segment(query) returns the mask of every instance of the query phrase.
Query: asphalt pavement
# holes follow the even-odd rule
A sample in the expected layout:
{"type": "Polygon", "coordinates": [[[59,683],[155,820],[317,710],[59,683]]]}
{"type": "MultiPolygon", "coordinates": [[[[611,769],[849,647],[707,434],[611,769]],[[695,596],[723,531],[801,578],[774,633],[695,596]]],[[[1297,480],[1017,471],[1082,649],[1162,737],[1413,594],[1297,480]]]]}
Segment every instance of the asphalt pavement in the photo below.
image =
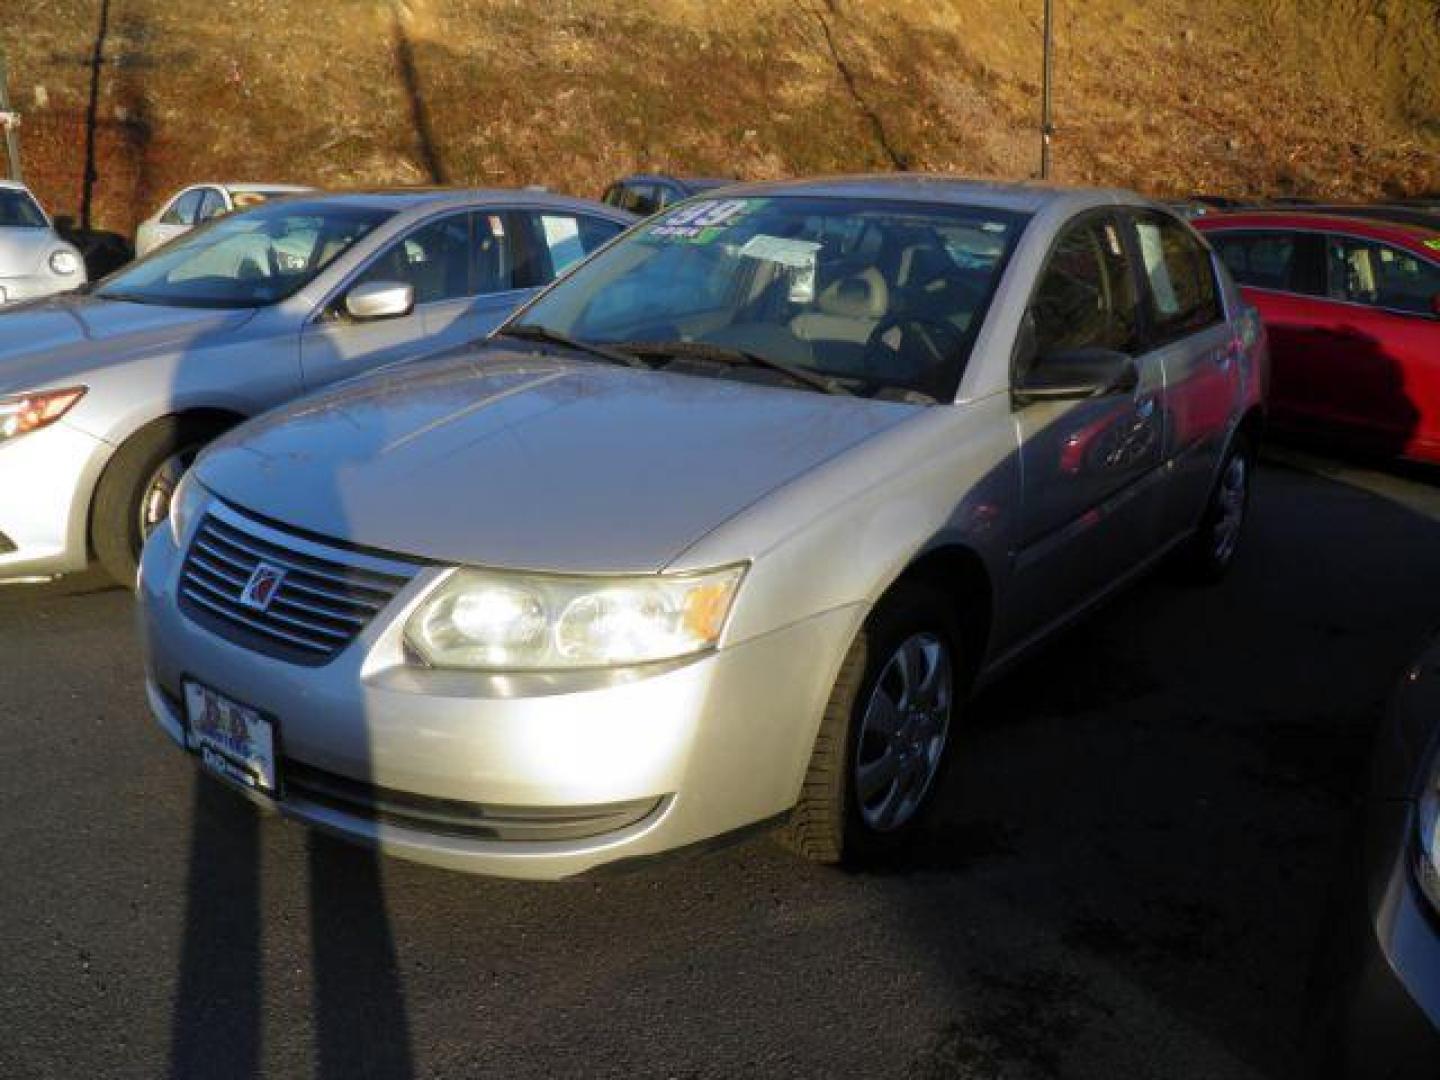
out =
{"type": "Polygon", "coordinates": [[[382,859],[265,815],[208,781],[153,726],[144,707],[131,597],[92,578],[0,590],[0,1077],[243,1077],[882,1076],[986,1078],[1296,1078],[1305,992],[1368,751],[1387,693],[1440,612],[1440,515],[1426,479],[1399,475],[1376,486],[1290,461],[1261,470],[1250,529],[1232,576],[1216,589],[1189,589],[1156,574],[1050,646],[971,706],[935,823],[906,865],[861,875],[803,864],[765,837],[616,876],[541,886],[480,879],[382,859]]]}

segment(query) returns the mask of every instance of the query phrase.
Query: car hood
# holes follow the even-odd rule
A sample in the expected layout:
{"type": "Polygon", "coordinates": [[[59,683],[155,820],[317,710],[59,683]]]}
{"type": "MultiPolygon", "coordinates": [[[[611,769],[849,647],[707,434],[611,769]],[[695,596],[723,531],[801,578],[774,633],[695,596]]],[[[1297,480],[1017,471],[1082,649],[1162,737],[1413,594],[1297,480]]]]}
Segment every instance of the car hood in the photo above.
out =
{"type": "Polygon", "coordinates": [[[98,366],[123,362],[144,353],[199,343],[213,335],[230,333],[254,316],[253,310],[218,310],[172,307],[107,300],[90,296],[64,296],[18,304],[0,313],[0,393],[21,391],[74,379],[98,366]]]}
{"type": "Polygon", "coordinates": [[[64,245],[51,230],[43,228],[0,228],[0,278],[26,276],[39,271],[50,252],[64,245]]]}
{"type": "Polygon", "coordinates": [[[693,542],[774,489],[911,415],[920,407],[847,398],[725,379],[639,371],[587,361],[565,361],[496,350],[393,370],[292,404],[240,427],[212,447],[196,466],[202,483],[225,500],[285,525],[358,545],[443,562],[562,572],[654,572],[662,569],[693,542]]]}

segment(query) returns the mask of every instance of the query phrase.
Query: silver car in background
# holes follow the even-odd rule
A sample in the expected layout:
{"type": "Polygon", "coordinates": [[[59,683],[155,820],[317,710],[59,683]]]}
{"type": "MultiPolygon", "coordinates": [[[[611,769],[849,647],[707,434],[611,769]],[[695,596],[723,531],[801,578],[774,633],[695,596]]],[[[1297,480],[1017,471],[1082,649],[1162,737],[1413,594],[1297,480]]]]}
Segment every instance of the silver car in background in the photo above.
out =
{"type": "Polygon", "coordinates": [[[241,420],[331,382],[487,334],[537,287],[624,229],[633,217],[597,203],[526,191],[398,191],[290,198],[221,218],[105,279],[89,293],[27,304],[0,317],[0,579],[56,575],[85,568],[92,554],[119,580],[132,585],[141,542],[166,514],[174,485],[202,445],[241,420]]]}
{"type": "Polygon", "coordinates": [[[0,307],[23,300],[49,296],[78,289],[87,282],[86,268],[80,251],[56,232],[53,222],[30,191],[20,182],[0,180],[0,307]]]}
{"type": "Polygon", "coordinates": [[[307,192],[314,189],[297,185],[266,183],[200,183],[184,188],[168,199],[156,212],[137,226],[134,249],[137,258],[215,218],[240,210],[252,208],[271,199],[307,192]]]}
{"type": "Polygon", "coordinates": [[[819,861],[858,860],[892,851],[917,827],[957,736],[966,693],[1169,554],[1200,579],[1215,580],[1232,562],[1245,520],[1267,359],[1262,327],[1202,240],[1178,217],[1129,193],[993,186],[917,176],[740,186],[663,211],[585,263],[505,324],[486,346],[379,374],[271,413],[230,434],[204,454],[144,552],[140,590],[149,700],[160,726],[211,771],[258,801],[324,830],[442,867],[550,879],[686,846],[782,818],[793,846],[819,861]]]}

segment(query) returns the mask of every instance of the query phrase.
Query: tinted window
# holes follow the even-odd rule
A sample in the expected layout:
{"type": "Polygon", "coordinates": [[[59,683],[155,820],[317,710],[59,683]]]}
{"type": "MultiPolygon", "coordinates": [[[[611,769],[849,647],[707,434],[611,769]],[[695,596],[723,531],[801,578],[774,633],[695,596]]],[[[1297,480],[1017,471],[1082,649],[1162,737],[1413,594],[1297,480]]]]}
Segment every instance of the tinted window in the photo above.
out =
{"type": "Polygon", "coordinates": [[[1440,267],[1408,252],[1378,242],[1340,236],[1327,236],[1326,241],[1329,295],[1333,298],[1404,312],[1430,315],[1435,313],[1434,302],[1440,291],[1440,267]]]}
{"type": "Polygon", "coordinates": [[[1175,219],[1158,215],[1146,215],[1137,219],[1136,226],[1147,289],[1148,303],[1158,339],[1167,342],[1218,322],[1222,316],[1210,253],[1188,227],[1175,219]]]}
{"type": "Polygon", "coordinates": [[[14,189],[0,189],[0,228],[47,228],[47,221],[39,207],[27,192],[14,189]]]}
{"type": "Polygon", "coordinates": [[[196,189],[185,193],[175,200],[160,219],[162,223],[170,224],[193,225],[196,220],[203,194],[202,190],[196,189]]]}
{"type": "Polygon", "coordinates": [[[1233,277],[1241,285],[1274,290],[1294,290],[1296,282],[1297,234],[1282,232],[1211,232],[1208,238],[1233,277]]]}
{"type": "Polygon", "coordinates": [[[207,307],[250,307],[271,304],[300,290],[336,258],[392,214],[386,210],[304,203],[278,204],[220,218],[176,240],[107,279],[98,295],[146,303],[207,307]]]}
{"type": "Polygon", "coordinates": [[[1135,278],[1117,223],[1109,217],[1092,217],[1069,228],[1053,249],[1030,305],[1036,334],[1037,355],[1096,346],[1131,353],[1137,346],[1137,306],[1135,278]]]}
{"type": "Polygon", "coordinates": [[[471,247],[468,214],[454,214],[418,228],[390,246],[358,279],[357,284],[379,281],[404,283],[412,286],[416,305],[463,298],[472,294],[470,280],[471,247]]]}
{"type": "Polygon", "coordinates": [[[618,205],[623,209],[640,216],[649,216],[661,208],[661,198],[658,190],[654,184],[628,184],[624,186],[622,198],[618,205]]]}

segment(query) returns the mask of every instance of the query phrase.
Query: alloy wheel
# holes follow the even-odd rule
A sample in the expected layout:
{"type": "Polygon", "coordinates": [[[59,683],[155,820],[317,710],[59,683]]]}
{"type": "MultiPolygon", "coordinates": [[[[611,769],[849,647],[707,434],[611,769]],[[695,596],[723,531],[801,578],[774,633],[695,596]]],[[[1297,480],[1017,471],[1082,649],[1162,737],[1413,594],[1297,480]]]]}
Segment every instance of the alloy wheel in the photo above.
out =
{"type": "Polygon", "coordinates": [[[952,662],[949,648],[937,635],[922,631],[903,640],[882,667],[862,716],[854,767],[857,801],[864,824],[878,832],[891,832],[905,826],[915,815],[937,773],[948,734],[953,698],[952,662]]]}

